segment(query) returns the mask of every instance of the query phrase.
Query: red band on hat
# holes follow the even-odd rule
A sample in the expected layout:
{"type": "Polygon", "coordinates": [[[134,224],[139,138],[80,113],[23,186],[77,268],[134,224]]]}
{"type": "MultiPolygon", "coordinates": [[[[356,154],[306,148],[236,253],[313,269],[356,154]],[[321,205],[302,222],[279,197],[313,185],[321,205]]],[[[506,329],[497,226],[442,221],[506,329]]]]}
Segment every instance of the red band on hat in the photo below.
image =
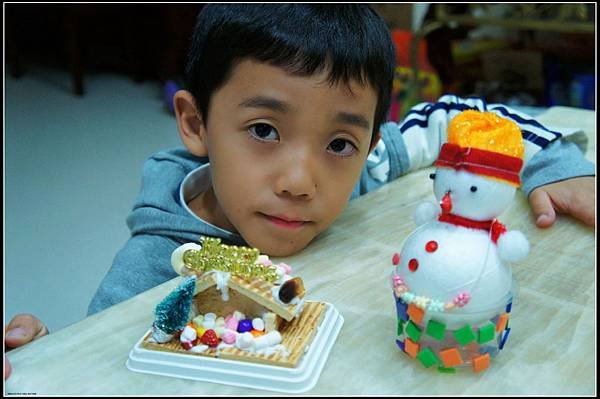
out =
{"type": "Polygon", "coordinates": [[[450,143],[445,143],[442,147],[439,156],[435,163],[435,167],[446,167],[458,170],[465,170],[469,172],[501,179],[516,185],[520,185],[520,178],[519,173],[523,165],[523,160],[520,158],[506,155],[495,152],[470,147],[466,148],[450,143]]]}

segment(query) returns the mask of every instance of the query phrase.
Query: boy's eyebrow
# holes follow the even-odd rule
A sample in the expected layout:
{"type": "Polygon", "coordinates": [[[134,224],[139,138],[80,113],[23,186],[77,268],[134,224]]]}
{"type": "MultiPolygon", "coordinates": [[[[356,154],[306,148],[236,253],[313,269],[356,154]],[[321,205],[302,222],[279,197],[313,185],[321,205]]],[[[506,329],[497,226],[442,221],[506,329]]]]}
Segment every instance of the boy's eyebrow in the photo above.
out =
{"type": "MultiPolygon", "coordinates": [[[[285,102],[272,97],[264,96],[259,95],[245,99],[237,106],[249,108],[265,108],[284,113],[290,110],[289,105],[285,102]]],[[[357,126],[366,130],[370,130],[370,124],[366,117],[360,114],[344,112],[338,112],[335,118],[337,122],[357,126]]]]}
{"type": "Polygon", "coordinates": [[[370,124],[368,120],[362,115],[353,113],[341,112],[337,112],[336,119],[338,122],[353,125],[362,128],[366,130],[370,130],[370,124]]]}
{"type": "Polygon", "coordinates": [[[242,107],[253,108],[267,108],[279,112],[287,112],[290,107],[284,102],[280,100],[271,97],[263,96],[256,96],[243,100],[238,106],[242,107]]]}

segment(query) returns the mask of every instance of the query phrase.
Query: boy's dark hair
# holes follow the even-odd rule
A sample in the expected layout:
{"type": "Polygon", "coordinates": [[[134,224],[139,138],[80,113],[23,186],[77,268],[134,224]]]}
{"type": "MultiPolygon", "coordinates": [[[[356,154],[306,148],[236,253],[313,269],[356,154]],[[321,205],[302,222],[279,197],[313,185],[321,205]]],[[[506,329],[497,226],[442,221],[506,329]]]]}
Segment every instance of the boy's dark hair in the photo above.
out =
{"type": "Polygon", "coordinates": [[[186,86],[195,99],[198,110],[206,121],[211,95],[227,81],[233,68],[244,59],[250,58],[284,68],[288,72],[302,76],[310,76],[323,70],[329,70],[329,83],[357,81],[363,84],[369,83],[377,92],[378,100],[375,113],[373,134],[385,120],[390,103],[395,61],[395,50],[390,34],[382,18],[368,6],[356,4],[211,4],[205,6],[198,16],[192,39],[186,71],[186,86]]]}

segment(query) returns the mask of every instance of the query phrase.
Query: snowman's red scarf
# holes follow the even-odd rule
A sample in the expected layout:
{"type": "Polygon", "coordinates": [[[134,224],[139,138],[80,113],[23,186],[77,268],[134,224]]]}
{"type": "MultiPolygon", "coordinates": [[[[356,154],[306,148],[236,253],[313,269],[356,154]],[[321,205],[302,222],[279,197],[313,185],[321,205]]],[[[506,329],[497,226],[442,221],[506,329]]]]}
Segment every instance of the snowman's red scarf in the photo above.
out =
{"type": "Polygon", "coordinates": [[[520,178],[519,173],[523,165],[523,160],[520,158],[506,155],[491,151],[468,147],[462,147],[456,144],[450,143],[444,143],[441,149],[438,158],[435,163],[435,167],[445,167],[457,170],[463,169],[469,172],[492,177],[503,180],[516,186],[520,186],[520,178]]]}
{"type": "Polygon", "coordinates": [[[438,218],[439,221],[459,226],[475,229],[479,229],[487,231],[491,231],[491,238],[494,243],[496,243],[501,234],[505,233],[507,230],[505,226],[501,223],[495,219],[487,221],[477,221],[459,216],[451,213],[442,213],[438,218]]]}

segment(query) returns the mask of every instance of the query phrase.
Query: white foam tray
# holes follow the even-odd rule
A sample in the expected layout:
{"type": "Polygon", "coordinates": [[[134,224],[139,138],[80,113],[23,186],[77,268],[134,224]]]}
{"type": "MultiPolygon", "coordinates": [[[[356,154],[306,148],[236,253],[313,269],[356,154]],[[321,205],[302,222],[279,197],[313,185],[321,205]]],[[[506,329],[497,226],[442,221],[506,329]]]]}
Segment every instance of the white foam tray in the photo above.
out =
{"type": "Polygon", "coordinates": [[[301,393],[313,388],[317,382],[332,347],[344,322],[343,318],[333,305],[326,303],[326,313],[316,333],[305,354],[295,368],[269,365],[209,357],[158,351],[145,349],[141,345],[146,334],[138,341],[130,352],[126,365],[131,371],[188,379],[204,381],[236,386],[290,393],[301,393]]]}

